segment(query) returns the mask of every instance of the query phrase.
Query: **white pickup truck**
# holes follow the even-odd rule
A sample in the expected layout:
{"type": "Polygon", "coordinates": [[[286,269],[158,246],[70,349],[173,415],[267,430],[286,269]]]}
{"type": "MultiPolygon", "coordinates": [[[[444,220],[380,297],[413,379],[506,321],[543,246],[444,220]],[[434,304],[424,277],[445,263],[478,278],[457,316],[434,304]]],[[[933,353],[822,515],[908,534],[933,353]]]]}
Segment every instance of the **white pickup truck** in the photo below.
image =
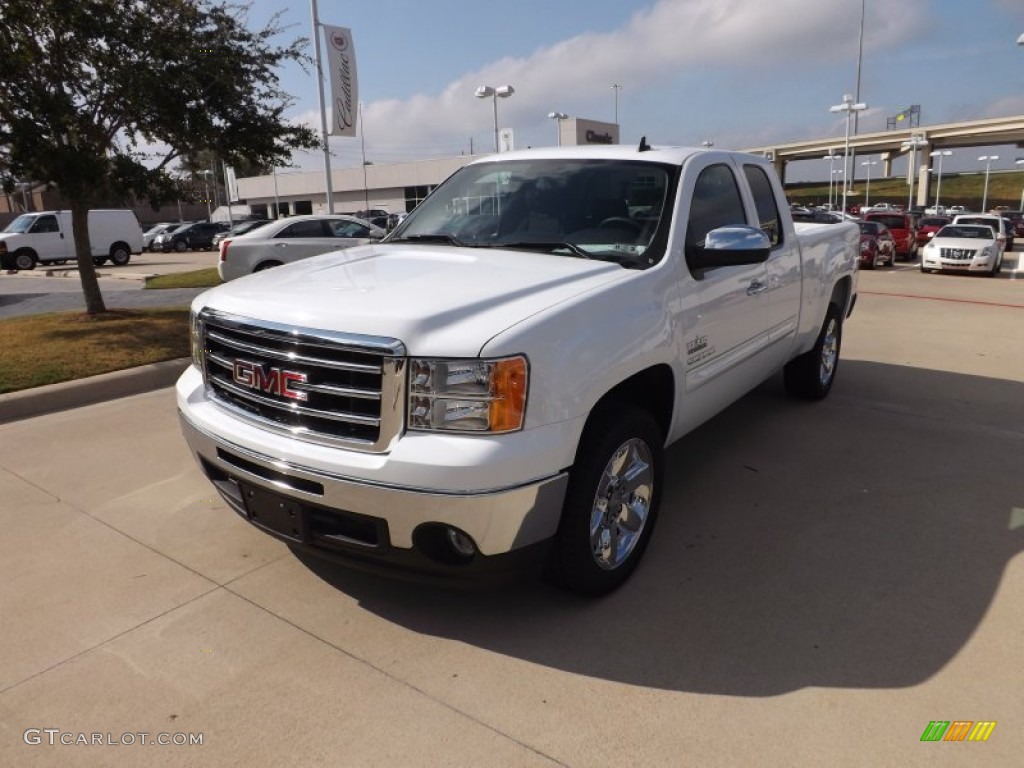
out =
{"type": "Polygon", "coordinates": [[[362,567],[436,579],[478,579],[538,560],[551,580],[582,594],[599,595],[617,588],[636,567],[653,533],[663,488],[664,448],[782,369],[787,390],[808,400],[826,397],[836,376],[844,320],[856,302],[859,229],[854,223],[794,225],[773,167],[761,157],[717,150],[649,147],[644,140],[638,146],[555,148],[489,156],[465,166],[436,189],[387,239],[245,277],[202,294],[192,303],[192,364],[177,383],[177,401],[186,438],[202,468],[230,506],[252,523],[294,547],[362,567]]]}

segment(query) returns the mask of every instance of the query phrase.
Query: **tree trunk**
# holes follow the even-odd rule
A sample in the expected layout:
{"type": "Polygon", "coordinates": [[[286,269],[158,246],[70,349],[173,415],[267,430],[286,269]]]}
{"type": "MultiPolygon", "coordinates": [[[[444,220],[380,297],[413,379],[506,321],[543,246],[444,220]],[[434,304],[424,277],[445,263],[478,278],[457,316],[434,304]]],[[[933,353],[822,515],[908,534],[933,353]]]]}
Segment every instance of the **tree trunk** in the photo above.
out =
{"type": "Polygon", "coordinates": [[[86,305],[86,312],[90,315],[104,314],[107,310],[101,292],[92,258],[88,229],[88,203],[81,201],[72,201],[71,207],[76,259],[86,305]]]}

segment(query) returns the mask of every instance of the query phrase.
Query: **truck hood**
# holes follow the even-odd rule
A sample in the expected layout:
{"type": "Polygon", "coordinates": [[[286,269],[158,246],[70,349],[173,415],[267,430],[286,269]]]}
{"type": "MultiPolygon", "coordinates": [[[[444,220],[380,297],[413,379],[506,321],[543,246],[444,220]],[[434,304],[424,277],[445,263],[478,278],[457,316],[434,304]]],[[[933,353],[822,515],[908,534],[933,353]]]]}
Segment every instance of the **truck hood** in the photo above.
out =
{"type": "Polygon", "coordinates": [[[411,355],[475,356],[489,339],[528,317],[612,281],[624,279],[633,273],[615,264],[565,256],[514,250],[467,248],[437,245],[373,244],[329,253],[235,280],[201,294],[192,304],[195,311],[206,307],[245,317],[310,328],[395,338],[403,342],[411,355]]]}

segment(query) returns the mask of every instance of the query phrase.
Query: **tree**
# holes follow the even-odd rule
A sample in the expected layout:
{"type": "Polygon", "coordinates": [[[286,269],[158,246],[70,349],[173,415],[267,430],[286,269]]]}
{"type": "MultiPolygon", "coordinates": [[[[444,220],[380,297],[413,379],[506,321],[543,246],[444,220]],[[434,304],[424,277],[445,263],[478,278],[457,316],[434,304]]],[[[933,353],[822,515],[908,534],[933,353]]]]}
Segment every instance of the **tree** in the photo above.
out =
{"type": "Polygon", "coordinates": [[[306,62],[302,38],[281,46],[273,41],[283,32],[277,16],[265,27],[254,31],[246,28],[246,7],[217,0],[2,0],[0,14],[0,165],[16,177],[55,184],[71,208],[78,268],[89,315],[106,312],[89,250],[86,213],[94,204],[146,200],[155,206],[176,198],[178,182],[168,173],[171,161],[208,152],[230,164],[282,164],[293,149],[316,147],[317,139],[313,130],[286,122],[284,114],[292,99],[280,89],[277,67],[289,61],[306,62]]]}

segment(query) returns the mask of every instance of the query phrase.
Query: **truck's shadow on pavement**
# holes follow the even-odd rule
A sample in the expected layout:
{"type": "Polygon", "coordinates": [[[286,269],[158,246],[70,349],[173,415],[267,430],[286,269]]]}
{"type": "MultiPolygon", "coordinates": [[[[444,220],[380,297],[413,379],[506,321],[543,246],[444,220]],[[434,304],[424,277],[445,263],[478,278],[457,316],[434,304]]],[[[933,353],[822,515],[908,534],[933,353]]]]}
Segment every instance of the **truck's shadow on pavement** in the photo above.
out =
{"type": "Polygon", "coordinates": [[[1024,527],[1013,523],[1013,508],[1024,508],[1024,486],[1018,476],[1024,451],[1024,384],[872,363],[844,360],[836,388],[827,401],[813,406],[787,399],[774,378],[668,451],[667,486],[657,532],[643,564],[626,587],[604,600],[586,601],[531,582],[498,591],[449,591],[362,575],[308,558],[303,562],[321,578],[360,601],[362,607],[398,625],[574,673],[654,688],[748,696],[776,695],[806,686],[895,687],[918,684],[943,668],[976,630],[998,587],[1007,562],[1024,548],[1024,527]]]}

